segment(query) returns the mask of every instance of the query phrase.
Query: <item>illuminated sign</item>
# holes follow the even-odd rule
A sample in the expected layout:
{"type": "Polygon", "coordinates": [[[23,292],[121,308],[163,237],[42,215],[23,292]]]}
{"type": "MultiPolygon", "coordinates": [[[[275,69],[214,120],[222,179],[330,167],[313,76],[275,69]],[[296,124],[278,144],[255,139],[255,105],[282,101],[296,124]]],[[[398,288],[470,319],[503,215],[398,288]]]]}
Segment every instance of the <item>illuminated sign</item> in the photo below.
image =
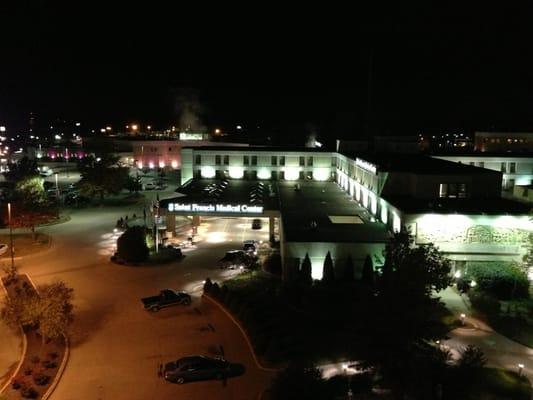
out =
{"type": "Polygon", "coordinates": [[[180,132],[179,137],[180,140],[186,141],[203,140],[204,136],[203,133],[196,133],[184,132],[180,132]]]}
{"type": "Polygon", "coordinates": [[[189,204],[177,203],[170,203],[168,206],[168,212],[196,212],[219,213],[233,213],[256,214],[262,214],[264,207],[262,206],[249,205],[243,204],[239,205],[223,204],[201,204],[193,203],[189,204]]]}
{"type": "Polygon", "coordinates": [[[356,159],[356,165],[361,168],[365,170],[374,174],[376,174],[377,170],[376,166],[364,160],[357,158],[356,159]]]}

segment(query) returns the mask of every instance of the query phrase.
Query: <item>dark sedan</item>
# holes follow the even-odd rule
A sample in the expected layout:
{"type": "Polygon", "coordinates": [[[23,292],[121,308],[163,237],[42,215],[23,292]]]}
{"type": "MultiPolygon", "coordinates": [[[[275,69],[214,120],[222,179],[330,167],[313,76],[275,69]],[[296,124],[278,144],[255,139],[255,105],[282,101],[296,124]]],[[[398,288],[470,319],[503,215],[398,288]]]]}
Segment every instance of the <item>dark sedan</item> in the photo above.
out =
{"type": "Polygon", "coordinates": [[[188,381],[193,381],[215,379],[222,379],[227,377],[230,371],[231,364],[223,358],[213,358],[201,355],[196,356],[191,356],[182,358],[175,361],[165,364],[162,370],[162,374],[165,380],[174,383],[182,384],[188,381]]]}

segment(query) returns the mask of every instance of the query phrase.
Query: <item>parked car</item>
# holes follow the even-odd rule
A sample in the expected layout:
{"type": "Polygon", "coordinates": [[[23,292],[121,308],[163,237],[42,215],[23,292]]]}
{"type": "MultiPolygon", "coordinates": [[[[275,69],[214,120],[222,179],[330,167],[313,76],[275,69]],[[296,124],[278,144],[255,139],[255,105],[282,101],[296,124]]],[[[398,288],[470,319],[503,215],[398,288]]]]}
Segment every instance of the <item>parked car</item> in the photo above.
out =
{"type": "Polygon", "coordinates": [[[235,269],[246,265],[246,260],[247,254],[242,250],[232,250],[227,252],[226,252],[225,256],[218,261],[219,268],[235,269]]]}
{"type": "Polygon", "coordinates": [[[249,252],[255,252],[257,247],[256,244],[255,240],[245,240],[243,243],[243,250],[249,252]]]}
{"type": "Polygon", "coordinates": [[[49,169],[41,169],[40,172],[40,176],[44,177],[48,177],[52,175],[53,174],[53,170],[49,169]]]}
{"type": "Polygon", "coordinates": [[[252,224],[252,229],[256,229],[255,230],[263,228],[262,227],[262,223],[261,219],[253,219],[252,224]]]}
{"type": "Polygon", "coordinates": [[[8,249],[9,248],[7,244],[0,244],[0,255],[2,255],[6,253],[8,249]]]}
{"type": "Polygon", "coordinates": [[[185,357],[172,362],[166,363],[163,368],[162,373],[165,380],[174,383],[182,384],[188,381],[215,379],[222,379],[230,373],[231,364],[223,358],[220,357],[214,358],[201,355],[196,355],[194,356],[185,357]]]}
{"type": "Polygon", "coordinates": [[[161,290],[159,295],[143,298],[141,300],[145,309],[151,311],[155,312],[162,308],[171,306],[176,305],[191,305],[191,297],[188,293],[181,291],[177,291],[170,289],[161,290]]]}
{"type": "Polygon", "coordinates": [[[156,184],[152,182],[149,182],[144,184],[144,190],[152,190],[156,189],[156,184]]]}

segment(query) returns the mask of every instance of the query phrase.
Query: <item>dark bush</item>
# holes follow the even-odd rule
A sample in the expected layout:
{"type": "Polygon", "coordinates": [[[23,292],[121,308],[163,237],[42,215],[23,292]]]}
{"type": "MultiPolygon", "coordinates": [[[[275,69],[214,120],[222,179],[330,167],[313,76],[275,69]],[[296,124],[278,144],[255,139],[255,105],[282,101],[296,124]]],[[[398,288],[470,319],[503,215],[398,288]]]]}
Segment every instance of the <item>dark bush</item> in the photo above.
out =
{"type": "Polygon", "coordinates": [[[220,297],[220,288],[218,284],[218,283],[214,282],[212,286],[210,292],[211,295],[217,299],[221,298],[220,297]]]}
{"type": "Polygon", "coordinates": [[[146,242],[146,237],[145,228],[141,226],[134,226],[128,229],[117,239],[117,252],[119,257],[127,262],[142,262],[148,259],[149,251],[146,242]]]}
{"type": "Polygon", "coordinates": [[[26,386],[21,389],[21,394],[23,398],[34,399],[38,397],[39,393],[31,386],[26,386]]]}
{"type": "Polygon", "coordinates": [[[490,295],[476,290],[477,291],[469,291],[469,297],[471,302],[474,307],[480,311],[490,316],[497,316],[500,311],[500,302],[495,298],[490,295]]]}
{"type": "Polygon", "coordinates": [[[37,356],[32,356],[30,360],[32,363],[36,363],[35,364],[40,362],[40,358],[37,356]]]}
{"type": "Polygon", "coordinates": [[[17,390],[21,388],[22,384],[21,380],[19,378],[15,378],[14,380],[13,378],[12,385],[11,383],[13,389],[17,390]]]}
{"type": "Polygon", "coordinates": [[[57,352],[50,352],[47,354],[50,359],[54,360],[55,359],[59,357],[57,356],[59,356],[57,352]]]}
{"type": "Polygon", "coordinates": [[[43,386],[49,383],[50,381],[50,376],[42,373],[36,373],[35,375],[34,373],[33,379],[36,384],[40,386],[43,386]]]}
{"type": "Polygon", "coordinates": [[[478,369],[484,367],[487,362],[487,360],[484,354],[481,349],[475,346],[469,345],[461,351],[460,356],[457,363],[458,367],[464,369],[478,369]]]}
{"type": "Polygon", "coordinates": [[[264,260],[263,267],[264,270],[275,275],[281,276],[282,272],[282,262],[280,254],[272,254],[264,260]]]}
{"type": "Polygon", "coordinates": [[[24,375],[28,376],[32,374],[33,370],[30,368],[26,368],[24,371],[24,375]]]}
{"type": "Polygon", "coordinates": [[[209,277],[205,280],[203,288],[204,292],[205,293],[209,293],[212,288],[213,283],[212,282],[210,278],[209,277]]]}
{"type": "Polygon", "coordinates": [[[42,363],[43,367],[47,368],[48,369],[56,368],[57,366],[57,362],[52,360],[44,360],[42,363]]]}
{"type": "Polygon", "coordinates": [[[501,300],[508,300],[514,298],[525,298],[529,297],[529,282],[526,273],[516,266],[508,263],[489,262],[483,263],[482,262],[476,263],[472,262],[468,264],[465,279],[475,280],[477,289],[489,293],[501,300]]]}

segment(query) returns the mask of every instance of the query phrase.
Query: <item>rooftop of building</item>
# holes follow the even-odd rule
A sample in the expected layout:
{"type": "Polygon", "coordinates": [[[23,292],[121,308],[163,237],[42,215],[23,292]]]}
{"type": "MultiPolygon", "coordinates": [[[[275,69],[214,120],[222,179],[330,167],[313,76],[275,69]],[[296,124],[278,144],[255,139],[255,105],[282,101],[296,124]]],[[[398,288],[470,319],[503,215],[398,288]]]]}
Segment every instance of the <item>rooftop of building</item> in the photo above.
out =
{"type": "Polygon", "coordinates": [[[531,152],[525,151],[516,152],[518,151],[499,152],[481,152],[477,151],[463,152],[441,152],[433,154],[432,156],[437,157],[473,157],[488,158],[492,157],[501,158],[533,158],[533,147],[531,152]]]}
{"type": "MultiPolygon", "coordinates": [[[[300,147],[278,146],[265,146],[249,145],[246,149],[246,151],[261,152],[274,152],[281,153],[278,155],[283,155],[284,152],[288,153],[293,152],[317,152],[330,153],[333,151],[329,149],[318,148],[300,147]]],[[[243,151],[243,148],[236,148],[228,143],[229,144],[217,146],[184,146],[183,149],[190,149],[210,151],[243,151]]]]}
{"type": "Polygon", "coordinates": [[[450,199],[446,198],[432,199],[418,199],[410,197],[386,196],[386,200],[403,212],[409,214],[435,213],[440,214],[455,214],[478,215],[482,214],[491,215],[523,215],[528,214],[531,209],[530,205],[520,202],[504,198],[482,199],[450,199]]]}
{"type": "Polygon", "coordinates": [[[238,204],[250,204],[250,194],[261,182],[264,188],[262,203],[252,203],[256,205],[263,205],[266,210],[280,210],[282,217],[285,240],[293,242],[386,242],[389,236],[386,226],[370,217],[367,211],[351,198],[334,182],[301,181],[297,182],[279,181],[263,181],[229,180],[226,187],[217,198],[209,197],[205,189],[221,183],[221,180],[207,179],[194,179],[177,190],[181,197],[160,200],[160,207],[167,208],[168,204],[173,202],[207,204],[211,203],[238,204]],[[271,185],[274,196],[269,195],[269,185],[271,185]],[[298,182],[299,190],[294,189],[298,182]]]}
{"type": "Polygon", "coordinates": [[[377,166],[378,171],[391,172],[406,172],[420,174],[434,174],[453,175],[458,174],[477,175],[500,174],[499,172],[454,162],[417,154],[404,155],[394,154],[361,154],[356,157],[373,164],[377,166]]]}

